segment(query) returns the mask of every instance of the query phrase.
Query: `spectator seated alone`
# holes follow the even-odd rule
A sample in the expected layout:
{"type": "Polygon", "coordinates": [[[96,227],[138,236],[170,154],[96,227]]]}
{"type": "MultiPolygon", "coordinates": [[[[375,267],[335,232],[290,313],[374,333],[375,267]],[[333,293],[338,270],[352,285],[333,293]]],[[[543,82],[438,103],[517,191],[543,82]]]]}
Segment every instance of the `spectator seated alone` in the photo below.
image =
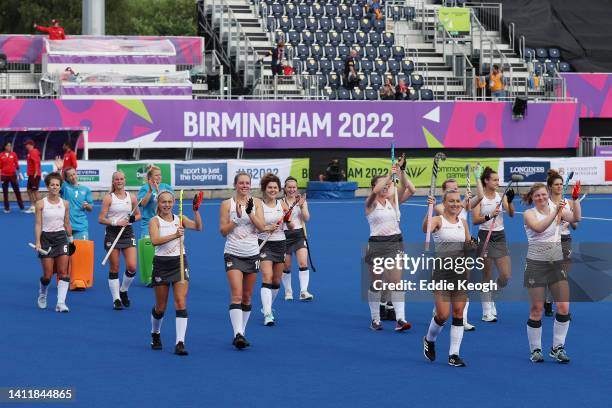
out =
{"type": "Polygon", "coordinates": [[[324,181],[331,182],[338,182],[346,180],[346,176],[345,172],[341,169],[340,164],[338,159],[333,159],[328,165],[326,169],[324,174],[319,175],[319,181],[324,182],[324,181]]]}

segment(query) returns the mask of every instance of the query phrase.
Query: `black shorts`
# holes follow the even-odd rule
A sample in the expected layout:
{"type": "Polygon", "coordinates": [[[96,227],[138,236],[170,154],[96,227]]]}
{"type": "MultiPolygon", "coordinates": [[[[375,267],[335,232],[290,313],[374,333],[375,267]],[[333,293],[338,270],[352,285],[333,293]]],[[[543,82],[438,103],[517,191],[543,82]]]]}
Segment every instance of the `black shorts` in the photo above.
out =
{"type": "Polygon", "coordinates": [[[62,256],[68,256],[68,240],[67,236],[66,231],[62,230],[61,231],[51,232],[42,232],[40,238],[41,245],[41,249],[47,251],[50,247],[51,249],[47,255],[39,254],[39,258],[54,258],[62,256]]]}
{"type": "Polygon", "coordinates": [[[38,191],[39,189],[40,182],[41,178],[40,176],[28,176],[27,185],[27,190],[30,191],[38,191]]]}
{"type": "Polygon", "coordinates": [[[561,243],[564,260],[568,260],[571,259],[572,247],[572,240],[571,235],[561,235],[561,243]]]}
{"type": "Polygon", "coordinates": [[[567,280],[567,276],[563,265],[563,261],[541,261],[528,259],[527,257],[526,262],[524,280],[524,287],[529,288],[547,287],[559,281],[567,280]]]}
{"type": "MultiPolygon", "coordinates": [[[[154,256],[153,261],[152,276],[151,280],[152,286],[170,285],[170,284],[178,282],[181,280],[180,271],[180,256],[154,256]]],[[[184,257],[184,279],[189,282],[189,271],[187,259],[188,258],[184,257]]]]}
{"type": "MultiPolygon", "coordinates": [[[[286,244],[286,240],[280,241],[267,241],[266,243],[260,251],[260,261],[271,261],[274,263],[272,264],[285,263],[286,244]]],[[[263,240],[258,240],[260,246],[262,244],[263,240]]]]}
{"type": "Polygon", "coordinates": [[[301,248],[307,249],[307,245],[305,239],[303,227],[299,229],[291,230],[285,230],[286,241],[286,245],[285,254],[290,255],[297,252],[301,248]]]}
{"type": "MultiPolygon", "coordinates": [[[[505,256],[509,256],[509,251],[506,244],[505,229],[500,231],[493,231],[490,238],[489,242],[487,246],[487,258],[500,258],[505,256]]],[[[483,256],[484,243],[489,232],[488,230],[479,230],[478,235],[478,249],[477,256],[483,256]]]]}
{"type": "Polygon", "coordinates": [[[394,258],[398,255],[403,257],[404,251],[402,234],[396,234],[398,235],[386,236],[373,236],[369,238],[365,261],[369,265],[374,265],[374,258],[394,258]]]}
{"type": "MultiPolygon", "coordinates": [[[[113,249],[124,249],[132,247],[136,247],[137,244],[132,225],[128,225],[123,232],[119,240],[113,249]]],[[[104,241],[104,246],[105,252],[109,250],[112,244],[123,227],[117,226],[107,226],[104,241]]]]}
{"type": "Polygon", "coordinates": [[[257,273],[259,268],[260,256],[259,254],[248,257],[240,257],[230,254],[225,253],[224,256],[225,268],[226,272],[230,270],[238,270],[242,272],[247,274],[252,273],[257,273]]]}

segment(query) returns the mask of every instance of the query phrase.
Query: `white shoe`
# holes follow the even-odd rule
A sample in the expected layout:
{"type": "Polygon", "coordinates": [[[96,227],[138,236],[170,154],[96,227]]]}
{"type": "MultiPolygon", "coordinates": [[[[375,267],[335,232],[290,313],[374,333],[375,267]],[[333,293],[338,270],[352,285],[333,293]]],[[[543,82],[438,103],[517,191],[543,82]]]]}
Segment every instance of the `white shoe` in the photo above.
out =
{"type": "Polygon", "coordinates": [[[46,309],[47,307],[47,294],[45,293],[39,293],[38,300],[38,307],[41,309],[46,309]]]}
{"type": "Polygon", "coordinates": [[[56,308],[56,312],[68,312],[70,311],[68,307],[67,307],[65,303],[57,303],[56,308]]]}
{"type": "Polygon", "coordinates": [[[5,214],[10,213],[10,210],[6,210],[5,208],[4,212],[5,214]]]}
{"type": "Polygon", "coordinates": [[[312,301],[314,298],[314,296],[308,292],[306,291],[302,291],[300,294],[300,301],[312,301]]]}
{"type": "Polygon", "coordinates": [[[284,297],[285,301],[292,301],[293,299],[293,297],[292,292],[286,292],[284,297]]]}
{"type": "Polygon", "coordinates": [[[490,314],[483,314],[482,319],[480,320],[487,322],[496,322],[497,320],[497,319],[494,315],[490,314]]]}
{"type": "Polygon", "coordinates": [[[497,318],[497,312],[495,302],[491,302],[491,312],[494,317],[497,318]]]}
{"type": "Polygon", "coordinates": [[[264,325],[267,326],[273,326],[274,324],[274,316],[271,314],[266,314],[264,317],[264,325]]]}
{"type": "Polygon", "coordinates": [[[472,325],[467,322],[465,322],[464,325],[464,331],[473,331],[475,330],[475,326],[472,325]]]}
{"type": "Polygon", "coordinates": [[[23,212],[28,213],[35,213],[35,208],[36,207],[32,206],[30,207],[26,210],[23,212]]]}

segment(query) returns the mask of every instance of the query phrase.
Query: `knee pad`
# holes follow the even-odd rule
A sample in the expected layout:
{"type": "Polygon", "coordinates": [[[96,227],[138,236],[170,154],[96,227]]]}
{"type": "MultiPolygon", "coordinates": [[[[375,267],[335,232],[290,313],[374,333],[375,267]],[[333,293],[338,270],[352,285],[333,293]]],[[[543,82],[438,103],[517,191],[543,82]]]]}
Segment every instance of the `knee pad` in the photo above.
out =
{"type": "Polygon", "coordinates": [[[164,312],[157,313],[155,308],[154,306],[151,313],[153,317],[157,320],[159,320],[163,318],[164,316],[164,312]]]}
{"type": "Polygon", "coordinates": [[[527,321],[527,325],[530,327],[535,328],[541,328],[542,324],[542,321],[540,320],[534,320],[530,319],[527,321]]]}
{"type": "Polygon", "coordinates": [[[179,309],[181,310],[176,310],[176,317],[179,318],[187,318],[188,316],[188,314],[187,309],[179,309]]]}

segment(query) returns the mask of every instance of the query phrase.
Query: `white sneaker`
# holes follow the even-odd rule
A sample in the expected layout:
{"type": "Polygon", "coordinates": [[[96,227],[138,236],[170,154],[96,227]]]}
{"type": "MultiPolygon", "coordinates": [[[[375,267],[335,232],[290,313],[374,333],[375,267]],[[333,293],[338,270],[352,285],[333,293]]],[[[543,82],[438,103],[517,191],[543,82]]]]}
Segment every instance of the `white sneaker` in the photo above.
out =
{"type": "Polygon", "coordinates": [[[56,308],[56,312],[68,312],[70,311],[68,307],[67,307],[65,303],[57,303],[56,308]]]}
{"type": "Polygon", "coordinates": [[[41,309],[46,309],[47,307],[47,294],[45,293],[39,293],[38,300],[38,307],[41,309]]]}
{"type": "Polygon", "coordinates": [[[266,314],[264,317],[264,325],[267,326],[273,326],[274,324],[274,316],[271,314],[266,314]]]}
{"type": "Polygon", "coordinates": [[[35,213],[35,208],[36,207],[32,206],[30,207],[26,210],[23,212],[28,213],[35,213]]]}
{"type": "Polygon", "coordinates": [[[467,322],[465,322],[464,325],[464,331],[473,331],[475,330],[475,326],[474,326],[467,322]]]}
{"type": "Polygon", "coordinates": [[[300,294],[300,301],[312,301],[314,298],[314,296],[308,292],[306,291],[302,291],[300,294]]]}
{"type": "Polygon", "coordinates": [[[483,314],[482,319],[480,320],[487,322],[496,322],[497,320],[497,319],[494,315],[490,314],[483,314]]]}
{"type": "Polygon", "coordinates": [[[285,301],[292,301],[293,299],[293,297],[292,292],[286,292],[284,297],[285,301]]]}
{"type": "Polygon", "coordinates": [[[10,210],[6,210],[5,208],[4,212],[5,214],[10,213],[10,210]]]}

